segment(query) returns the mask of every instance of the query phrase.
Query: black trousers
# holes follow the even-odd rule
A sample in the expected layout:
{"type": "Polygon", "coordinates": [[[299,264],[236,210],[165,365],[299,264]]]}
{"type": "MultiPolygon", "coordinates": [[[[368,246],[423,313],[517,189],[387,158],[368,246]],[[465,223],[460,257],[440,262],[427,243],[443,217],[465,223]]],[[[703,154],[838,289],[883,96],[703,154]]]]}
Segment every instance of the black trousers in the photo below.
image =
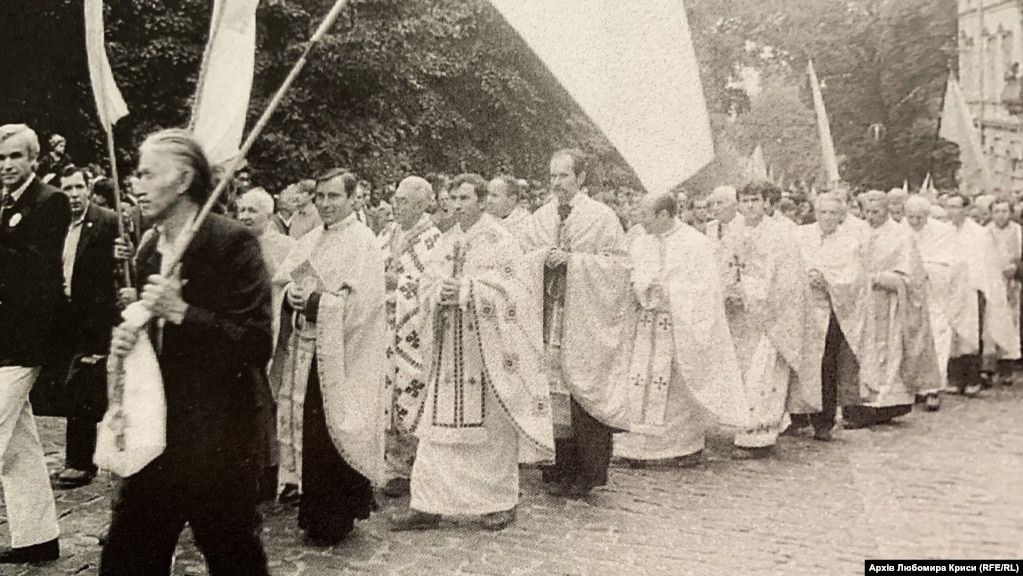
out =
{"type": "Polygon", "coordinates": [[[979,348],[977,353],[950,358],[948,364],[948,382],[961,392],[968,386],[972,384],[982,385],[981,375],[983,366],[984,343],[983,339],[984,329],[984,320],[986,308],[986,301],[983,293],[978,292],[979,334],[979,348]]]}
{"type": "Polygon", "coordinates": [[[170,456],[165,454],[135,475],[123,481],[113,506],[113,514],[106,544],[101,555],[100,576],[169,576],[172,558],[179,536],[186,523],[191,526],[197,546],[204,555],[210,576],[268,576],[268,568],[260,537],[261,521],[257,508],[258,467],[253,463],[207,462],[206,466],[183,454],[170,456]]]}
{"type": "Polygon", "coordinates": [[[822,411],[811,414],[797,414],[791,416],[794,427],[812,425],[815,431],[830,431],[834,426],[837,410],[839,367],[839,352],[845,341],[839,322],[832,311],[826,333],[824,353],[822,358],[821,369],[822,411]]]}
{"type": "Polygon", "coordinates": [[[85,418],[70,416],[67,418],[66,437],[66,452],[65,467],[95,473],[97,468],[92,461],[96,449],[97,437],[97,424],[92,416],[85,418]]]}
{"type": "Polygon", "coordinates": [[[543,477],[546,482],[566,481],[590,487],[602,486],[607,483],[607,473],[613,449],[612,429],[594,418],[573,399],[571,401],[571,415],[572,437],[555,439],[555,464],[544,470],[543,477]]]}

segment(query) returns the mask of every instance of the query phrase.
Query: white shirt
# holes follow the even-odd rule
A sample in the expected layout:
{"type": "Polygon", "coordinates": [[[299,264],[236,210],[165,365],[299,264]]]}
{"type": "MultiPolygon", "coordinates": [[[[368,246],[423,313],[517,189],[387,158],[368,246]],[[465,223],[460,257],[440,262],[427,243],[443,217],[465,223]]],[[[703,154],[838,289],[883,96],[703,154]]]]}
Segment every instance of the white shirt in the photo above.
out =
{"type": "Polygon", "coordinates": [[[65,240],[62,260],[63,262],[64,287],[64,292],[66,296],[70,297],[71,293],[71,285],[76,256],[86,213],[88,206],[86,210],[82,212],[81,216],[70,224],[65,240]]]}

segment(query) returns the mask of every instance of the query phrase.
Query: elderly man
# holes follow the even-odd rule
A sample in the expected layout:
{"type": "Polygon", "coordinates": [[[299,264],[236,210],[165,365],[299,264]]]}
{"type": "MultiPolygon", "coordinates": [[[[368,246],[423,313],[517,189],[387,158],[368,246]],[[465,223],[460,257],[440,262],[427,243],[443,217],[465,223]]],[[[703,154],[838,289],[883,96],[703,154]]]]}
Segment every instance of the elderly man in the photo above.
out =
{"type": "Polygon", "coordinates": [[[955,244],[967,263],[968,289],[963,312],[970,327],[965,334],[956,333],[953,338],[948,378],[953,391],[963,392],[969,396],[977,395],[983,386],[982,361],[986,349],[988,354],[1001,352],[1010,357],[1019,356],[1019,338],[1013,326],[1005,289],[1004,276],[1006,265],[993,237],[988,230],[968,217],[969,199],[961,194],[953,194],[947,199],[946,208],[950,221],[955,228],[955,244]]]}
{"type": "MultiPolygon", "coordinates": [[[[170,574],[179,533],[188,524],[213,576],[237,574],[268,575],[267,562],[261,543],[256,461],[258,420],[257,403],[266,384],[260,376],[271,356],[270,284],[256,237],[237,222],[211,213],[200,225],[178,268],[171,269],[169,262],[181,245],[180,238],[194,221],[212,190],[212,171],[200,145],[184,130],[165,130],[149,136],[140,147],[138,192],[144,215],[154,223],[156,233],[147,234],[136,256],[142,303],[154,316],[152,327],[166,401],[166,449],[140,471],[121,481],[99,570],[100,576],[133,576],[141,574],[170,574]]],[[[112,357],[125,357],[135,345],[140,332],[125,322],[114,330],[111,347],[112,357]]]]}
{"type": "Polygon", "coordinates": [[[739,269],[736,255],[738,243],[745,226],[744,216],[738,212],[738,201],[736,189],[730,186],[720,186],[712,191],[707,200],[709,208],[714,217],[705,225],[705,232],[707,236],[714,240],[718,255],[719,270],[725,295],[734,299],[738,296],[739,269]]]}
{"type": "Polygon", "coordinates": [[[319,214],[312,202],[315,191],[315,180],[303,180],[293,185],[293,207],[288,226],[288,235],[295,239],[299,239],[312,230],[319,228],[323,223],[319,214]]]}
{"type": "Polygon", "coordinates": [[[3,190],[0,202],[0,379],[0,473],[10,530],[12,548],[0,552],[0,563],[23,563],[57,559],[59,555],[58,528],[54,502],[43,452],[28,395],[52,344],[50,340],[62,294],[62,252],[71,217],[68,198],[58,190],[39,181],[33,170],[40,152],[37,134],[25,124],[0,126],[0,180],[3,190]]]}
{"type": "Polygon", "coordinates": [[[543,372],[543,356],[540,346],[539,307],[530,311],[532,295],[516,269],[522,256],[519,241],[492,216],[484,212],[488,183],[478,174],[462,174],[453,180],[450,201],[457,224],[442,237],[430,258],[421,285],[424,321],[422,342],[426,363],[425,416],[415,426],[420,440],[412,473],[410,511],[392,517],[393,530],[423,529],[437,526],[442,516],[481,515],[484,529],[501,530],[514,521],[519,494],[520,443],[533,447],[540,458],[550,459],[554,451],[549,390],[543,372]]]}
{"type": "Polygon", "coordinates": [[[905,204],[909,196],[906,190],[902,188],[892,188],[887,194],[888,215],[891,220],[900,224],[903,220],[905,211],[905,204]]]}
{"type": "Polygon", "coordinates": [[[708,422],[703,417],[705,411],[726,426],[743,427],[748,423],[748,404],[728,328],[713,242],[686,224],[677,220],[678,204],[670,194],[646,197],[640,203],[638,219],[644,231],[630,245],[633,294],[638,305],[640,318],[631,359],[629,405],[630,433],[615,438],[615,452],[636,467],[655,462],[692,466],[701,462],[708,422]]]}
{"type": "Polygon", "coordinates": [[[274,200],[267,191],[260,187],[255,187],[242,194],[237,201],[238,220],[253,231],[259,239],[263,257],[271,276],[275,274],[277,269],[287,256],[295,243],[295,239],[278,232],[272,221],[274,214],[274,200]]]}
{"type": "Polygon", "coordinates": [[[957,331],[962,332],[963,305],[967,287],[966,264],[958,250],[955,241],[955,229],[949,224],[930,217],[932,207],[926,199],[918,195],[907,199],[905,206],[905,220],[911,230],[921,257],[927,277],[929,318],[939,371],[939,380],[934,382],[921,382],[918,397],[923,395],[928,411],[937,411],[941,404],[941,393],[947,385],[948,375],[948,365],[953,335],[957,331]]]}
{"type": "Polygon", "coordinates": [[[550,159],[551,200],[535,212],[521,234],[525,253],[524,266],[532,296],[537,299],[527,310],[543,311],[543,342],[546,348],[554,415],[557,454],[555,466],[544,471],[549,494],[583,498],[595,487],[606,484],[608,466],[612,452],[612,430],[627,428],[627,381],[629,334],[633,309],[622,304],[629,299],[629,277],[626,238],[618,218],[610,208],[592,199],[583,190],[589,173],[586,155],[576,148],[555,152],[550,159]]]}
{"type": "Polygon", "coordinates": [[[707,205],[714,218],[706,223],[706,234],[713,239],[724,242],[726,237],[734,237],[745,225],[743,215],[738,212],[738,201],[736,188],[730,186],[719,186],[713,190],[707,199],[707,205]]]}
{"type": "Polygon", "coordinates": [[[775,185],[765,182],[753,182],[743,187],[739,194],[739,205],[745,224],[735,245],[737,290],[728,297],[729,322],[743,376],[746,395],[750,402],[750,423],[736,436],[733,457],[738,459],[766,457],[772,452],[779,434],[786,428],[786,412],[820,410],[820,386],[810,378],[795,378],[802,366],[803,330],[809,303],[804,267],[792,229],[765,215],[766,198],[775,185]]]}
{"type": "Polygon", "coordinates": [[[815,440],[830,442],[839,404],[852,404],[859,401],[857,353],[862,329],[863,312],[866,302],[867,279],[862,245],[857,237],[841,227],[840,222],[845,209],[844,199],[835,193],[823,193],[816,199],[815,222],[799,227],[797,234],[801,254],[805,263],[810,291],[810,306],[804,329],[803,366],[802,376],[821,389],[821,407],[820,411],[792,409],[792,423],[795,430],[812,424],[815,440]]]}
{"type": "Polygon", "coordinates": [[[518,235],[519,231],[531,214],[521,206],[521,192],[517,181],[512,177],[501,175],[492,179],[488,184],[488,191],[487,212],[503,223],[514,235],[518,235]]]}
{"type": "Polygon", "coordinates": [[[843,414],[847,428],[859,428],[887,422],[912,410],[916,390],[931,386],[940,379],[934,345],[928,317],[926,274],[919,252],[908,228],[892,221],[888,215],[887,197],[882,191],[870,191],[859,196],[870,230],[864,252],[870,284],[864,318],[863,337],[860,347],[860,390],[861,402],[843,407],[843,414]]]}
{"type": "MultiPolygon", "coordinates": [[[[237,201],[238,220],[255,233],[259,240],[262,255],[271,279],[295,245],[296,240],[279,232],[273,224],[273,213],[274,203],[272,197],[262,187],[255,187],[242,194],[237,201]]],[[[268,387],[261,387],[260,390],[269,393],[259,399],[259,408],[261,413],[260,432],[262,439],[261,453],[264,457],[263,465],[264,471],[261,492],[264,498],[273,498],[276,489],[277,463],[276,408],[274,398],[269,392],[275,392],[281,382],[275,381],[268,387]]],[[[276,344],[280,326],[281,312],[280,307],[275,307],[273,314],[273,325],[274,343],[276,344]]],[[[274,286],[273,297],[275,302],[284,296],[280,286],[274,286]]]]}
{"type": "Polygon", "coordinates": [[[354,216],[356,181],[354,174],[335,168],[316,180],[315,204],[324,224],[302,237],[279,269],[273,283],[284,288],[283,312],[288,321],[282,322],[280,340],[288,345],[278,346],[272,367],[282,385],[278,394],[278,431],[281,455],[281,483],[300,482],[299,526],[311,541],[323,545],[336,545],[354,529],[355,520],[368,518],[373,506],[372,485],[382,482],[384,463],[384,386],[386,331],[384,262],[375,235],[354,216]]]}
{"type": "MultiPolygon", "coordinates": [[[[1020,299],[1021,295],[1020,270],[1020,260],[1023,255],[1023,228],[1012,220],[1011,206],[1008,199],[1002,198],[993,200],[991,207],[991,221],[987,226],[1003,258],[1004,267],[1003,272],[1006,292],[1015,334],[1018,340],[1020,332],[1020,299]]],[[[998,359],[998,371],[996,377],[1002,382],[1011,381],[1014,370],[1018,367],[1019,357],[1011,357],[1004,353],[998,359]]]]}
{"type": "Polygon", "coordinates": [[[401,182],[393,197],[396,223],[381,239],[385,262],[389,337],[387,378],[389,421],[386,458],[389,478],[385,491],[388,496],[397,497],[408,493],[409,481],[416,450],[416,439],[411,432],[423,415],[426,379],[423,369],[422,327],[423,319],[419,312],[422,300],[420,286],[428,257],[441,235],[427,212],[433,194],[429,182],[417,176],[409,176],[401,182]]]}

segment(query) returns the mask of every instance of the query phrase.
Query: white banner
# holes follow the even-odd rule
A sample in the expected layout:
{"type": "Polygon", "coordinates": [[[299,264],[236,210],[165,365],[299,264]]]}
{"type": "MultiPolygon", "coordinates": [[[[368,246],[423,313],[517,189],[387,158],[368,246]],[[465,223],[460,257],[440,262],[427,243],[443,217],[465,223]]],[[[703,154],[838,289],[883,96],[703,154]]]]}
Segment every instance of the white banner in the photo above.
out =
{"type": "Polygon", "coordinates": [[[490,0],[628,162],[649,193],[665,192],[690,177],[714,158],[713,142],[708,115],[683,0],[645,0],[641,2],[624,2],[619,0],[490,0]]]}

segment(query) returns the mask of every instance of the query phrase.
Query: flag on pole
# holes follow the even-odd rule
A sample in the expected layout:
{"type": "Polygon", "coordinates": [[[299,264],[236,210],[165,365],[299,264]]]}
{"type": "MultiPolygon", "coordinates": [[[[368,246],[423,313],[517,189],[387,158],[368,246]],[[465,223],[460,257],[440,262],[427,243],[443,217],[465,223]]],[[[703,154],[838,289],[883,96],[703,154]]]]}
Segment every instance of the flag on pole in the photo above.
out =
{"type": "Polygon", "coordinates": [[[976,131],[972,116],[964,98],[959,85],[954,76],[950,73],[948,77],[946,92],[940,123],[939,136],[958,145],[960,154],[962,184],[967,184],[974,189],[986,192],[991,190],[993,182],[987,160],[983,153],[980,138],[976,131]]]}
{"type": "Polygon", "coordinates": [[[631,166],[648,192],[665,192],[684,181],[710,162],[714,155],[710,125],[683,0],[645,0],[641,9],[632,3],[601,0],[490,0],[631,166]]]}
{"type": "Polygon", "coordinates": [[[252,87],[255,63],[256,11],[260,0],[214,0],[209,39],[205,51],[192,112],[191,128],[196,138],[202,145],[213,164],[221,164],[237,155],[242,140],[252,87]]]}
{"type": "Polygon", "coordinates": [[[840,181],[837,159],[825,105],[816,73],[811,60],[808,64],[808,72],[817,120],[819,136],[821,143],[823,167],[829,184],[840,181]]]}
{"type": "Polygon", "coordinates": [[[117,121],[128,114],[127,106],[115,82],[106,52],[102,0],[85,0],[84,5],[85,35],[90,79],[100,121],[105,131],[109,132],[117,121]]]}

